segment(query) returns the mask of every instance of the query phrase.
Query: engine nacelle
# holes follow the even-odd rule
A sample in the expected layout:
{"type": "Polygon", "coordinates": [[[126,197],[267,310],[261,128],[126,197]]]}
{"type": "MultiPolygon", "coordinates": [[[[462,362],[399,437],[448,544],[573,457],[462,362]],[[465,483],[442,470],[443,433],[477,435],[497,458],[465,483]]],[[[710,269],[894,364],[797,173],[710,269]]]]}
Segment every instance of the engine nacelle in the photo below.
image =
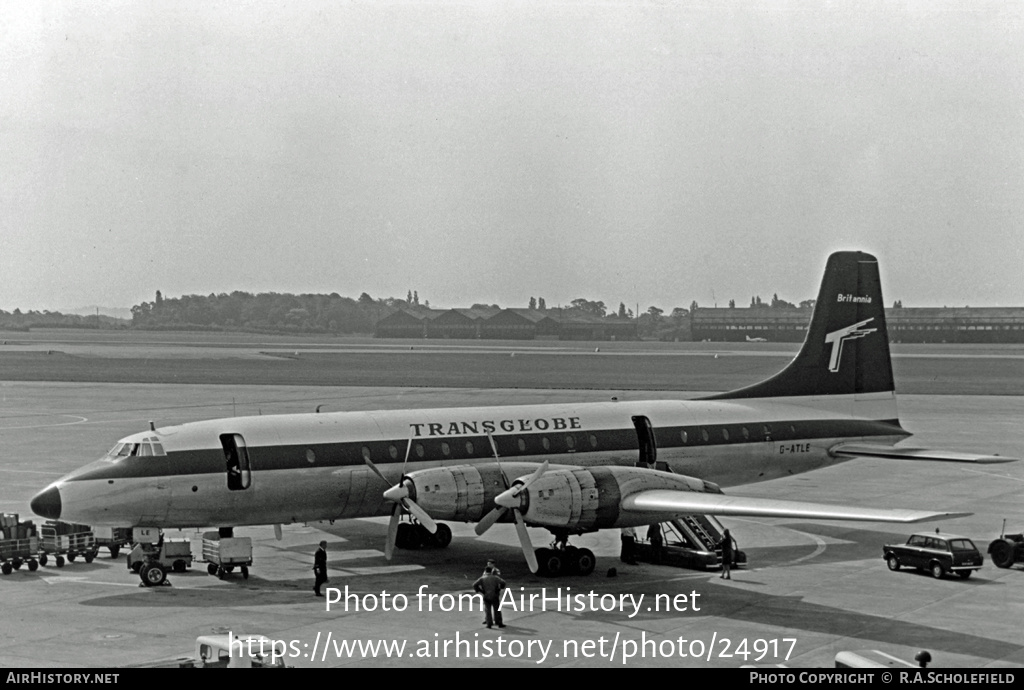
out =
{"type": "Polygon", "coordinates": [[[475,522],[495,507],[494,498],[507,489],[501,470],[505,470],[507,476],[512,477],[529,472],[536,468],[536,464],[520,463],[502,463],[501,468],[495,463],[483,463],[471,465],[457,465],[419,470],[406,474],[402,481],[410,488],[410,497],[434,519],[441,520],[475,522]]]}
{"type": "MultiPolygon", "coordinates": [[[[545,473],[519,494],[519,510],[528,523],[573,531],[586,531],[619,526],[620,508],[623,498],[640,491],[658,489],[720,494],[720,489],[715,485],[696,478],[643,468],[610,466],[602,467],[556,470],[545,473]]],[[[526,477],[520,477],[512,484],[525,482],[526,477]]]]}

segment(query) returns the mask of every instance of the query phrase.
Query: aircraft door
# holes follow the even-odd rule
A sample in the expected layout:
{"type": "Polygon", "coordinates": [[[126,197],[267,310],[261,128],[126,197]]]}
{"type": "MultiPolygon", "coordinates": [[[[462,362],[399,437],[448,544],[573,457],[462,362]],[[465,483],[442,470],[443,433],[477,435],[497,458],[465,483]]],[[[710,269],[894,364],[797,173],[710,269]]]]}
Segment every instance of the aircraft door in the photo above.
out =
{"type": "Polygon", "coordinates": [[[632,420],[637,434],[639,446],[639,451],[637,467],[641,467],[654,468],[656,463],[657,449],[653,427],[649,419],[645,416],[633,416],[632,420]]]}
{"type": "Polygon", "coordinates": [[[227,489],[234,491],[245,490],[250,488],[252,480],[252,471],[250,458],[243,437],[239,434],[221,434],[219,438],[222,444],[226,463],[227,489]]]}

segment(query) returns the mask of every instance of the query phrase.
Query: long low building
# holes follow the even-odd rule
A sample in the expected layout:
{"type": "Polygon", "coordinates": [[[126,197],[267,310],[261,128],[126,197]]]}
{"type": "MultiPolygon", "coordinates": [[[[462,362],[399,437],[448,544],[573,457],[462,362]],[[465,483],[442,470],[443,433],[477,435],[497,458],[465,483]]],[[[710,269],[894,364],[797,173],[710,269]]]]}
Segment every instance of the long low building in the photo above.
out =
{"type": "MultiPolygon", "coordinates": [[[[885,310],[890,340],[894,342],[921,343],[1024,343],[1024,307],[963,308],[890,308],[885,310]]],[[[812,309],[744,308],[699,308],[690,315],[691,338],[696,341],[741,341],[760,338],[772,342],[803,342],[811,315],[812,309]]]]}
{"type": "Polygon", "coordinates": [[[565,340],[636,340],[638,336],[636,320],[613,317],[600,317],[572,310],[500,309],[466,309],[432,310],[423,308],[415,310],[399,310],[378,321],[375,328],[375,336],[379,338],[478,339],[526,340],[541,338],[565,340]]]}

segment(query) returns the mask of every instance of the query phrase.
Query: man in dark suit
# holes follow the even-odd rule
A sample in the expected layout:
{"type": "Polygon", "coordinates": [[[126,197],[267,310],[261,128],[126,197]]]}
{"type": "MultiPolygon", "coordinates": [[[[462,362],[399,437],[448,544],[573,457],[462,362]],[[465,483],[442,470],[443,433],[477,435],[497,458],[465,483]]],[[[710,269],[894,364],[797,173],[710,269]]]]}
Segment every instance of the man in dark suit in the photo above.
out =
{"type": "Polygon", "coordinates": [[[320,590],[321,586],[328,583],[327,572],[327,562],[326,541],[320,541],[319,546],[315,554],[313,568],[315,575],[314,591],[316,596],[323,596],[320,590]]]}
{"type": "Polygon", "coordinates": [[[485,624],[488,628],[492,628],[492,623],[496,623],[499,628],[505,628],[500,609],[501,592],[506,588],[505,580],[494,574],[492,566],[488,565],[485,569],[484,575],[474,583],[473,589],[482,595],[485,612],[485,624]]]}

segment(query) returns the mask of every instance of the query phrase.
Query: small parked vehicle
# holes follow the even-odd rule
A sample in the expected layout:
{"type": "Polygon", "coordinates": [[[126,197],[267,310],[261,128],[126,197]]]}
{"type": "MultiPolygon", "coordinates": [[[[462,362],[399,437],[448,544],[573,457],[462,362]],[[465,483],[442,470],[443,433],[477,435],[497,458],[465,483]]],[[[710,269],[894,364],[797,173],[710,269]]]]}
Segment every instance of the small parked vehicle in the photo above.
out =
{"type": "Polygon", "coordinates": [[[971,539],[964,537],[940,532],[913,534],[905,544],[887,545],[883,546],[883,556],[890,570],[896,571],[903,567],[911,567],[921,570],[927,570],[934,578],[941,578],[948,573],[956,573],[961,579],[966,579],[983,566],[983,558],[971,539]]]}

